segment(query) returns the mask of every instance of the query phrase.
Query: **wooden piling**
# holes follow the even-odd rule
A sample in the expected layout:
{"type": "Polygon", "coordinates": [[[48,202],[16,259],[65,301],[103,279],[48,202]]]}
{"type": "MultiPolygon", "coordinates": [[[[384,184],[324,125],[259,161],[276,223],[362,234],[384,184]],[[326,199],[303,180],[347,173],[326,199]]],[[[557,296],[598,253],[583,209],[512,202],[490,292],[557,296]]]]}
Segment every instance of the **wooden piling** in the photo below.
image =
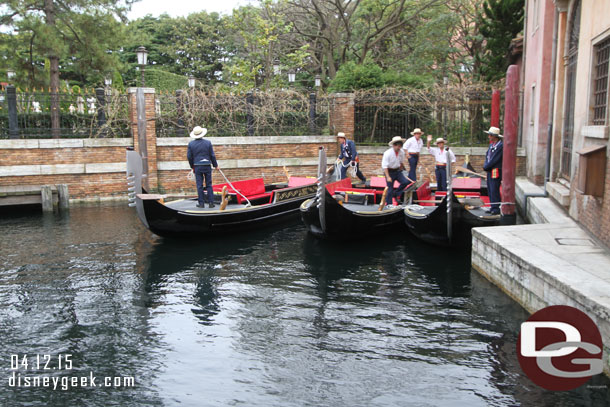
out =
{"type": "Polygon", "coordinates": [[[57,187],[58,195],[58,199],[59,209],[64,210],[69,208],[69,196],[68,185],[66,184],[59,184],[55,187],[57,187]]]}
{"type": "Polygon", "coordinates": [[[507,71],[505,94],[503,154],[502,171],[502,201],[510,204],[503,204],[501,208],[502,216],[502,224],[516,224],[515,199],[516,166],[518,135],[519,113],[519,69],[517,65],[510,65],[507,71]]]}
{"type": "Polygon", "coordinates": [[[48,185],[43,185],[41,188],[41,196],[42,208],[43,212],[53,212],[53,197],[52,186],[48,185]]]}

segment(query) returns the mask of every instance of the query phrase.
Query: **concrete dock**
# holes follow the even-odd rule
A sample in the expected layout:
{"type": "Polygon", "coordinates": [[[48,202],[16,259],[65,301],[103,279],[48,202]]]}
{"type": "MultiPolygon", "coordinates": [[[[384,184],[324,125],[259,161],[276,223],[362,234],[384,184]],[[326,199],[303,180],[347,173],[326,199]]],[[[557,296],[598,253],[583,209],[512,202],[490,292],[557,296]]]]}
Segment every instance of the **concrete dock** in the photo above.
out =
{"type": "MultiPolygon", "coordinates": [[[[568,216],[564,209],[551,198],[535,197],[528,200],[528,220],[541,223],[473,229],[472,265],[475,269],[532,313],[549,305],[568,305],[582,310],[595,321],[600,330],[604,346],[604,365],[606,374],[610,374],[610,363],[608,359],[610,348],[610,252],[568,216]]],[[[520,179],[516,188],[523,201],[523,190],[533,191],[533,186],[520,179]]]]}

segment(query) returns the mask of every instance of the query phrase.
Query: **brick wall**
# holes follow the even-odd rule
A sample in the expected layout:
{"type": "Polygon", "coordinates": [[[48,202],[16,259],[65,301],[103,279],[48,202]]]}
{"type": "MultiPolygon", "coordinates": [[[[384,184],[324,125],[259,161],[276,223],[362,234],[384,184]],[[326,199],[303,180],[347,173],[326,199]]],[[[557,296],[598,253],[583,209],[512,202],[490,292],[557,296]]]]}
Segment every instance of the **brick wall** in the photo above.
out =
{"type": "MultiPolygon", "coordinates": [[[[582,225],[607,246],[610,247],[610,159],[608,158],[606,167],[604,197],[602,198],[596,198],[592,196],[587,196],[580,193],[575,190],[575,184],[577,183],[578,175],[573,178],[571,186],[572,205],[576,205],[576,210],[578,215],[577,219],[582,225]]],[[[569,212],[572,213],[572,207],[569,212]]]]}
{"type": "Polygon", "coordinates": [[[339,132],[345,133],[347,137],[353,139],[354,133],[354,93],[336,93],[331,95],[331,102],[329,116],[329,128],[331,133],[335,135],[339,132]]]}

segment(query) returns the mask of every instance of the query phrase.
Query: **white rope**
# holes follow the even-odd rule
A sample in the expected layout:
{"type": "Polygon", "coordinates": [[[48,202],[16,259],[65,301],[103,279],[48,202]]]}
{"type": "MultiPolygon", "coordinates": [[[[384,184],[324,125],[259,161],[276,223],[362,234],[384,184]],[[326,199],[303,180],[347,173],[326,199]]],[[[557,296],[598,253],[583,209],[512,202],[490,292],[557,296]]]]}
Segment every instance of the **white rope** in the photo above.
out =
{"type": "Polygon", "coordinates": [[[248,207],[252,206],[252,205],[248,198],[245,196],[235,188],[225,175],[221,169],[217,167],[217,168],[229,186],[239,195],[244,198],[247,202],[246,207],[248,207]]]}

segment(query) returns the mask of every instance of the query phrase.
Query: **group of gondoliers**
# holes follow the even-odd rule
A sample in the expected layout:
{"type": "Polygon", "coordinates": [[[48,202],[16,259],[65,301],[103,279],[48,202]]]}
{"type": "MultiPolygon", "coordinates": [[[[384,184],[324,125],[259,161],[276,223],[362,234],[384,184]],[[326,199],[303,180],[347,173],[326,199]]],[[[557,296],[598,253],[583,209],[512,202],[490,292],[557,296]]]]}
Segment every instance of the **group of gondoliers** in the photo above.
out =
{"type": "MultiPolygon", "coordinates": [[[[406,187],[417,180],[417,168],[421,151],[423,147],[423,131],[417,127],[411,133],[411,138],[405,139],[397,135],[388,143],[391,148],[384,152],[381,164],[387,184],[386,207],[393,208],[393,202],[400,203],[402,194],[406,187]],[[406,168],[405,161],[409,164],[408,174],[405,175],[406,168]],[[399,184],[396,188],[395,183],[399,184]]],[[[489,145],[483,169],[487,172],[487,182],[488,192],[491,203],[489,211],[492,215],[500,214],[500,191],[502,176],[502,166],[503,138],[498,127],[490,127],[489,131],[484,131],[489,137],[489,145]]],[[[435,159],[435,174],[437,182],[437,191],[447,191],[447,159],[452,163],[456,162],[455,154],[447,147],[444,138],[440,137],[435,140],[436,147],[431,147],[432,136],[428,134],[426,148],[435,159]]],[[[340,143],[340,154],[337,159],[342,163],[341,179],[347,178],[347,169],[350,165],[355,167],[357,177],[365,183],[366,179],[359,168],[359,160],[354,141],[347,139],[344,133],[338,133],[337,138],[340,143]]]]}
{"type": "MultiPolygon", "coordinates": [[[[411,137],[407,139],[397,136],[388,143],[390,148],[384,152],[381,164],[387,184],[386,207],[393,208],[393,202],[400,203],[403,192],[408,185],[416,182],[419,156],[423,147],[423,131],[417,127],[411,133],[411,137]],[[409,164],[408,174],[405,175],[406,168],[405,161],[409,164]],[[399,186],[394,187],[397,181],[399,186]]],[[[198,196],[197,207],[203,208],[206,196],[210,208],[214,208],[214,202],[212,186],[212,168],[219,169],[211,141],[202,138],[207,134],[207,129],[197,126],[192,131],[189,136],[194,139],[188,144],[187,153],[187,158],[196,181],[198,196]]],[[[486,133],[489,137],[490,143],[483,168],[487,173],[487,187],[491,204],[490,214],[500,214],[500,190],[502,178],[502,170],[503,138],[498,127],[491,127],[486,133]]],[[[428,134],[426,147],[428,151],[435,159],[435,172],[437,183],[437,191],[447,191],[447,173],[446,168],[448,159],[453,163],[457,160],[453,152],[447,148],[444,138],[440,137],[435,140],[436,147],[431,147],[432,136],[428,134]]],[[[340,153],[336,159],[340,165],[340,178],[345,179],[348,175],[348,169],[353,167],[356,176],[365,184],[366,179],[359,167],[360,162],[354,141],[348,139],[343,132],[338,132],[337,139],[340,144],[340,153]]]]}

